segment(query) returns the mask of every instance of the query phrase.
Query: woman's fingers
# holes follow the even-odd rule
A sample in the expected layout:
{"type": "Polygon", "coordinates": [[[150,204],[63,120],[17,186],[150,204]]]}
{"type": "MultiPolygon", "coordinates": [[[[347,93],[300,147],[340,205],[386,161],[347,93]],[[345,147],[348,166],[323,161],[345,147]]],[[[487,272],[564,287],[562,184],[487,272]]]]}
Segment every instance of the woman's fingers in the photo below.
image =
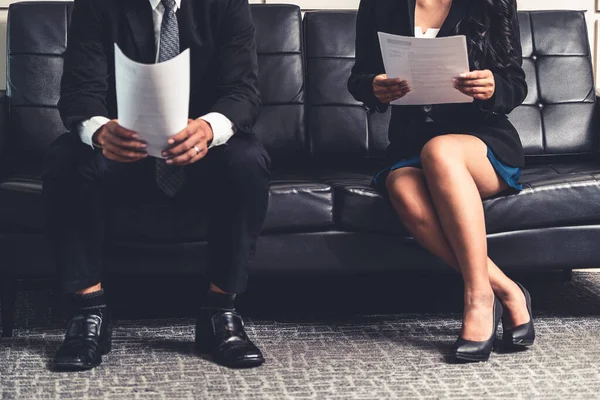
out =
{"type": "Polygon", "coordinates": [[[382,74],[375,77],[374,82],[374,86],[392,86],[400,84],[406,84],[408,83],[404,80],[400,78],[388,78],[386,74],[382,74]]]}
{"type": "Polygon", "coordinates": [[[470,72],[464,73],[459,75],[459,78],[467,80],[471,80],[488,79],[492,76],[493,76],[492,72],[489,70],[476,70],[470,72]]]}
{"type": "Polygon", "coordinates": [[[493,95],[494,91],[491,87],[457,87],[457,90],[468,96],[472,97],[479,100],[486,100],[490,99],[493,95]]]}
{"type": "Polygon", "coordinates": [[[401,81],[393,80],[388,80],[390,81],[385,81],[377,83],[374,85],[374,89],[377,90],[393,90],[399,88],[404,88],[409,86],[408,82],[400,80],[401,81]]]}
{"type": "Polygon", "coordinates": [[[466,94],[472,95],[473,94],[484,94],[489,92],[489,88],[485,87],[463,87],[458,89],[460,90],[460,91],[466,94]]]}
{"type": "MultiPolygon", "coordinates": [[[[493,96],[495,84],[492,72],[488,70],[482,70],[480,71],[473,71],[465,73],[454,79],[454,87],[463,93],[474,98],[482,100],[486,100],[493,96]]],[[[373,90],[376,97],[381,103],[389,103],[403,97],[411,91],[411,89],[407,81],[398,78],[390,79],[384,74],[376,76],[373,82],[373,90]]]]}
{"type": "Polygon", "coordinates": [[[376,97],[381,103],[388,103],[405,95],[411,90],[407,81],[399,78],[389,78],[384,74],[375,77],[373,84],[373,90],[376,97]]]}
{"type": "Polygon", "coordinates": [[[404,96],[410,92],[410,87],[407,81],[399,79],[383,79],[384,75],[375,78],[374,85],[374,93],[378,100],[383,103],[388,103],[404,96]]]}
{"type": "Polygon", "coordinates": [[[409,87],[396,87],[394,88],[389,89],[375,90],[374,92],[376,96],[382,96],[393,95],[401,93],[405,93],[411,90],[410,89],[409,87]]]}
{"type": "Polygon", "coordinates": [[[395,96],[400,95],[404,95],[410,91],[410,87],[399,87],[401,88],[396,88],[388,90],[385,90],[375,91],[375,95],[378,97],[395,96]]]}
{"type": "Polygon", "coordinates": [[[403,97],[410,92],[410,88],[407,89],[388,93],[387,93],[377,98],[383,103],[389,103],[395,100],[399,99],[403,97]]]}
{"type": "Polygon", "coordinates": [[[491,98],[495,91],[495,81],[493,73],[489,70],[478,70],[462,74],[454,79],[454,87],[458,90],[467,95],[479,100],[487,100],[491,98]]]}
{"type": "Polygon", "coordinates": [[[458,78],[460,79],[455,79],[454,82],[455,88],[456,86],[463,87],[475,87],[482,86],[482,87],[486,86],[488,87],[493,85],[492,81],[488,79],[484,79],[468,80],[462,79],[458,78]]]}
{"type": "Polygon", "coordinates": [[[387,87],[404,86],[408,84],[405,80],[397,79],[386,79],[384,80],[380,80],[375,82],[376,86],[387,87]]]}
{"type": "Polygon", "coordinates": [[[393,99],[397,99],[402,97],[409,93],[410,92],[410,88],[404,88],[406,89],[397,90],[390,93],[390,95],[393,99]]]}

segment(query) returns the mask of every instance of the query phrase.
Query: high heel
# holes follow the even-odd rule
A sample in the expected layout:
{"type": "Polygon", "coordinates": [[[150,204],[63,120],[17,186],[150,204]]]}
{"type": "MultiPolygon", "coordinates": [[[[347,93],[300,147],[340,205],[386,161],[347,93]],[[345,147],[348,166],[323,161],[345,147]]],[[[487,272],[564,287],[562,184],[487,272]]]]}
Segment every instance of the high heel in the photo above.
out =
{"type": "Polygon", "coordinates": [[[496,337],[497,328],[502,318],[503,308],[499,300],[494,295],[493,320],[493,328],[492,333],[489,339],[481,342],[466,340],[461,337],[458,338],[453,347],[455,358],[460,361],[471,362],[487,361],[494,346],[494,342],[496,337]]]}
{"type": "MultiPolygon", "coordinates": [[[[535,340],[535,333],[531,302],[531,295],[518,281],[517,284],[523,292],[525,296],[527,309],[530,317],[530,321],[526,323],[510,329],[503,328],[502,340],[503,344],[506,349],[521,349],[532,346],[535,340]]],[[[507,325],[506,316],[503,316],[502,321],[504,328],[507,325]]]]}

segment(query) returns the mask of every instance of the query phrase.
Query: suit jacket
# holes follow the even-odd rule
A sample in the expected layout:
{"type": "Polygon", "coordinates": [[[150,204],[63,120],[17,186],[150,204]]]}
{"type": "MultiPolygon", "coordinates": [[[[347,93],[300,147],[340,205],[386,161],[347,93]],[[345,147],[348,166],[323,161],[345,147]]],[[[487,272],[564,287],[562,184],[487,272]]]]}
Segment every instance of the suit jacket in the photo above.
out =
{"type": "MultiPolygon", "coordinates": [[[[389,131],[390,149],[391,156],[397,158],[405,158],[417,155],[428,138],[418,135],[427,114],[444,129],[444,133],[462,133],[475,135],[487,144],[501,161],[512,166],[522,166],[524,162],[523,150],[517,131],[507,118],[507,114],[523,102],[527,94],[527,86],[522,65],[522,53],[518,18],[516,10],[516,0],[512,0],[513,12],[512,22],[514,54],[508,66],[503,68],[493,65],[483,66],[493,72],[496,84],[495,94],[487,101],[476,100],[472,103],[432,105],[426,108],[422,106],[392,106],[392,114],[389,131]]],[[[406,36],[414,36],[414,20],[416,0],[361,0],[357,20],[356,45],[356,59],[348,84],[348,89],[357,100],[363,102],[371,111],[386,112],[388,105],[379,102],[374,95],[372,83],[376,75],[385,73],[377,31],[406,36]]],[[[459,24],[470,12],[472,3],[479,0],[454,0],[448,15],[437,36],[442,37],[461,34],[458,30],[459,24]]],[[[475,69],[472,57],[469,61],[472,70],[475,69]]]]}
{"type": "MultiPolygon", "coordinates": [[[[258,69],[254,28],[247,0],[183,0],[177,13],[181,50],[190,49],[191,63],[189,117],[194,119],[210,112],[218,112],[227,117],[239,130],[250,131],[259,113],[261,103],[258,85],[258,69]]],[[[64,63],[59,110],[65,126],[72,132],[76,132],[77,124],[94,116],[104,116],[111,119],[117,118],[114,61],[114,42],[118,45],[128,57],[142,63],[155,63],[156,49],[151,6],[148,0],[75,0],[64,58],[64,63]]]]}

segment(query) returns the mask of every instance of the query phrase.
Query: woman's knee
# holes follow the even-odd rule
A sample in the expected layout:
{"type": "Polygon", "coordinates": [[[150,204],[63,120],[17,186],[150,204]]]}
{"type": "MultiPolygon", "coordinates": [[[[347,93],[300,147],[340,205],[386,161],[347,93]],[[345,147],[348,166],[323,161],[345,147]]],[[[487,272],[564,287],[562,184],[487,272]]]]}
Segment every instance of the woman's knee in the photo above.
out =
{"type": "Polygon", "coordinates": [[[432,139],[426,143],[421,152],[421,163],[426,174],[441,172],[446,172],[450,169],[461,164],[462,151],[457,139],[447,135],[445,136],[439,136],[432,139]]]}

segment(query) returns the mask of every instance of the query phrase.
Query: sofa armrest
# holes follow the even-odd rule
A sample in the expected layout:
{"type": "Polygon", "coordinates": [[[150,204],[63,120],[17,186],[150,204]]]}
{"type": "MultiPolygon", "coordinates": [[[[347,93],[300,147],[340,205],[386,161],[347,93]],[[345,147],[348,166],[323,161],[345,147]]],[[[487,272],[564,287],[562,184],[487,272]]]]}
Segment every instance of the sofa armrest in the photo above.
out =
{"type": "Polygon", "coordinates": [[[8,140],[9,138],[9,129],[8,125],[9,121],[9,105],[8,98],[5,90],[0,90],[0,176],[2,176],[7,163],[8,140]]]}
{"type": "MultiPolygon", "coordinates": [[[[600,138],[600,89],[596,89],[595,103],[594,112],[594,125],[593,127],[595,130],[596,135],[600,138]]],[[[600,153],[600,140],[598,142],[599,144],[598,153],[600,153]]]]}
{"type": "Polygon", "coordinates": [[[6,149],[8,138],[8,112],[9,108],[8,103],[8,98],[5,90],[0,90],[0,160],[2,160],[4,153],[6,149]]]}

